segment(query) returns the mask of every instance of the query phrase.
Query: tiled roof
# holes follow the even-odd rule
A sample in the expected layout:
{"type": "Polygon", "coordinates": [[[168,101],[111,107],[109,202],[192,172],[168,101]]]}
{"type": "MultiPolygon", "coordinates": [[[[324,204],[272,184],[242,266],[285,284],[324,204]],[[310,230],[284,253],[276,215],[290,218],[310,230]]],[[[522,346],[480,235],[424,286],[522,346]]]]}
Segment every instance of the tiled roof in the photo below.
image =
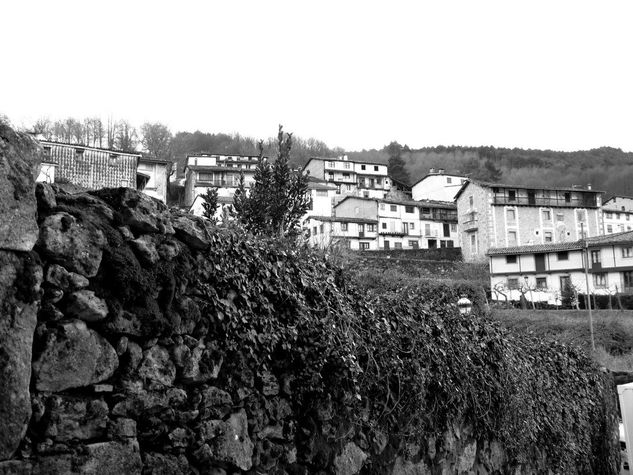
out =
{"type": "Polygon", "coordinates": [[[495,187],[513,189],[521,189],[540,190],[582,192],[600,194],[606,192],[598,190],[582,188],[568,187],[556,187],[536,185],[505,184],[499,183],[487,182],[473,179],[468,179],[457,192],[455,196],[455,201],[470,183],[489,188],[495,187]]]}
{"type": "Polygon", "coordinates": [[[556,252],[568,250],[578,250],[583,248],[586,240],[587,247],[597,247],[605,245],[629,243],[633,244],[633,231],[629,231],[620,233],[591,237],[584,240],[580,240],[571,242],[551,243],[522,246],[517,246],[501,248],[490,248],[486,255],[511,255],[556,252]]]}
{"type": "Polygon", "coordinates": [[[370,201],[389,204],[396,204],[408,206],[425,207],[432,207],[450,209],[456,209],[456,204],[451,202],[438,201],[434,200],[422,200],[418,201],[410,200],[401,200],[385,198],[369,198],[357,196],[346,196],[335,206],[339,206],[343,202],[349,199],[355,199],[363,201],[370,201]]]}
{"type": "Polygon", "coordinates": [[[445,173],[434,172],[436,173],[429,173],[413,183],[412,187],[418,184],[424,180],[428,177],[433,176],[445,176],[454,177],[462,179],[468,179],[468,177],[464,175],[462,175],[455,173],[449,173],[443,172],[445,173]]]}
{"type": "Polygon", "coordinates": [[[305,168],[309,162],[313,160],[330,161],[336,161],[363,164],[378,165],[387,166],[387,163],[384,162],[377,159],[365,159],[361,160],[348,158],[349,159],[344,159],[336,157],[310,157],[303,168],[305,168]]]}
{"type": "Polygon", "coordinates": [[[76,148],[106,152],[123,155],[124,154],[126,155],[141,156],[141,153],[137,152],[124,151],[115,149],[107,148],[103,148],[70,143],[54,141],[43,140],[39,140],[39,143],[43,146],[58,146],[76,148]]]}
{"type": "Polygon", "coordinates": [[[313,219],[318,221],[329,222],[344,222],[359,223],[376,224],[379,222],[375,219],[363,218],[348,217],[328,216],[309,216],[308,219],[313,219]]]}

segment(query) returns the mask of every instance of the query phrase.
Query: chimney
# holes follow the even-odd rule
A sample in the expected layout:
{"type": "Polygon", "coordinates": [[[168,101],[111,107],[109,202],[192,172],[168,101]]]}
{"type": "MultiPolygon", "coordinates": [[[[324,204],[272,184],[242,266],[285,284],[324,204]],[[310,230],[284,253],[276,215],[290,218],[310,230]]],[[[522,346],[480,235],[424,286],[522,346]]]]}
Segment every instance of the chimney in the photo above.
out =
{"type": "Polygon", "coordinates": [[[442,168],[441,167],[438,171],[439,174],[443,174],[445,171],[446,170],[442,168]]]}
{"type": "Polygon", "coordinates": [[[430,168],[429,172],[430,174],[434,174],[435,172],[435,168],[430,168]]]}
{"type": "Polygon", "coordinates": [[[342,157],[344,161],[347,161],[348,160],[348,156],[347,155],[343,155],[343,157],[342,157]]]}
{"type": "Polygon", "coordinates": [[[587,186],[587,190],[591,190],[592,188],[592,187],[591,183],[588,183],[587,186]]]}

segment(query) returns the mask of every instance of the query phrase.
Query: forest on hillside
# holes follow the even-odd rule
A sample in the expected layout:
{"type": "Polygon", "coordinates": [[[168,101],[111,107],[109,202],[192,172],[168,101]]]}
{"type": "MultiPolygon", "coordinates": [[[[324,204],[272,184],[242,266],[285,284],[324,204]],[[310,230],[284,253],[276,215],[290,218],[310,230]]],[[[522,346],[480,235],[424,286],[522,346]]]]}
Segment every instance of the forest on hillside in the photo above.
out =
{"type": "MultiPolygon", "coordinates": [[[[430,168],[442,168],[449,172],[466,175],[473,178],[509,184],[532,186],[565,186],[591,184],[594,189],[606,192],[606,197],[617,195],[633,196],[633,153],[610,147],[603,147],[591,150],[568,152],[499,148],[488,146],[471,147],[463,146],[441,146],[413,149],[394,141],[378,150],[346,151],[340,148],[331,148],[322,141],[314,138],[306,139],[294,136],[290,164],[301,167],[312,157],[334,157],[347,154],[350,159],[378,161],[390,165],[390,173],[405,183],[414,184],[428,173],[430,168]]],[[[39,119],[32,126],[32,131],[45,139],[100,147],[141,151],[153,156],[177,163],[179,175],[183,171],[187,154],[204,152],[211,153],[257,155],[259,139],[238,134],[180,131],[174,134],[162,123],[144,123],[138,129],[125,120],[102,120],[98,117],[79,119],[69,117],[61,120],[39,119]]],[[[265,156],[277,156],[275,138],[263,138],[265,156]]]]}

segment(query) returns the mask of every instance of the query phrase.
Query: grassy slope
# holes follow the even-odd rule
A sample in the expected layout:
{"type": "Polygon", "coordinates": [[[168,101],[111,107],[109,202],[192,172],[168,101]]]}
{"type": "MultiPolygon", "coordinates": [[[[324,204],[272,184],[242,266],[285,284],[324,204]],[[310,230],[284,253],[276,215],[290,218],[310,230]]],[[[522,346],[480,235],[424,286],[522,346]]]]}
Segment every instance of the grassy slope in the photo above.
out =
{"type": "MultiPolygon", "coordinates": [[[[578,345],[589,351],[591,347],[588,315],[586,311],[566,310],[542,310],[494,309],[491,316],[504,326],[518,332],[532,332],[537,335],[555,339],[564,343],[578,345]]],[[[593,312],[594,320],[594,337],[597,350],[595,356],[599,362],[612,370],[623,371],[633,371],[633,311],[618,311],[598,310],[593,312]]]]}

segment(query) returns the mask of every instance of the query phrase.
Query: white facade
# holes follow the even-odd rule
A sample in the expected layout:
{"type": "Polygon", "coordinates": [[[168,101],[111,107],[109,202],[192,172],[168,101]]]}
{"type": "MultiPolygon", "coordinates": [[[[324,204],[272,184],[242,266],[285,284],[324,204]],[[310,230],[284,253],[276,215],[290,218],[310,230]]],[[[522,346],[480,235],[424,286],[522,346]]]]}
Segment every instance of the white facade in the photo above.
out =
{"type": "Polygon", "coordinates": [[[583,241],[565,243],[493,249],[489,250],[492,299],[500,301],[519,301],[522,293],[528,301],[545,302],[555,305],[560,305],[564,289],[581,294],[587,294],[587,287],[584,269],[586,259],[588,260],[589,294],[604,295],[633,292],[633,231],[614,235],[594,237],[586,240],[587,250],[583,241]]]}
{"type": "Polygon", "coordinates": [[[378,249],[377,221],[371,219],[335,217],[321,216],[311,216],[305,222],[304,227],[307,233],[310,245],[314,247],[325,248],[337,245],[346,247],[353,250],[374,250],[378,249]]]}
{"type": "Polygon", "coordinates": [[[442,170],[436,171],[432,168],[428,174],[412,186],[412,198],[417,201],[422,200],[431,200],[453,202],[456,194],[467,178],[463,176],[451,174],[447,174],[442,170]]]}
{"type": "Polygon", "coordinates": [[[621,196],[615,196],[605,202],[602,208],[604,231],[605,234],[611,234],[621,232],[629,231],[633,230],[633,198],[621,196]]]}
{"type": "Polygon", "coordinates": [[[387,165],[350,160],[345,156],[335,158],[311,158],[304,167],[304,172],[309,172],[310,176],[333,184],[336,188],[336,195],[341,199],[347,196],[357,196],[369,198],[384,198],[391,188],[391,181],[388,176],[387,165]]]}
{"type": "Polygon", "coordinates": [[[167,188],[168,184],[167,179],[167,169],[168,163],[163,160],[158,160],[141,157],[138,162],[137,173],[138,173],[149,178],[143,187],[142,192],[165,203],[167,200],[167,188]]]}

